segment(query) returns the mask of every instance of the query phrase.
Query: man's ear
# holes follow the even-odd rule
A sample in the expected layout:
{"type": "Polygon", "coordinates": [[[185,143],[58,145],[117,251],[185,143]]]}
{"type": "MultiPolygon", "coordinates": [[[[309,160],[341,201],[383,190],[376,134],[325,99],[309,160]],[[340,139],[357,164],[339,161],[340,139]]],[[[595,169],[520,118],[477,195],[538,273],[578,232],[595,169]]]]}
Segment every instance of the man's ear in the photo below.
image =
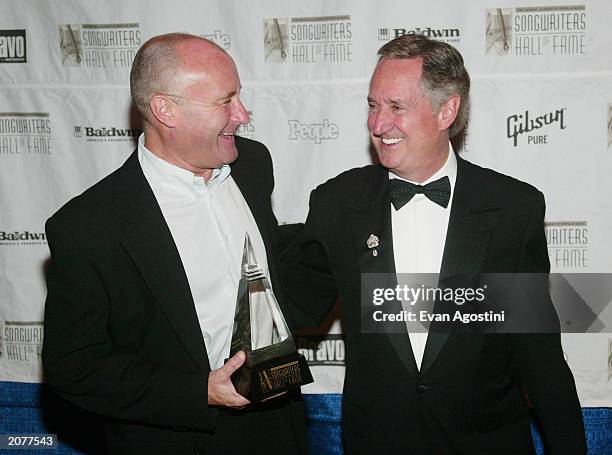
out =
{"type": "Polygon", "coordinates": [[[437,116],[438,126],[439,130],[442,131],[449,129],[455,120],[457,116],[461,101],[459,95],[453,95],[439,108],[437,116]]]}
{"type": "Polygon", "coordinates": [[[151,98],[149,105],[152,115],[162,124],[170,128],[174,128],[176,125],[177,109],[177,105],[171,102],[166,96],[160,95],[156,95],[151,98]]]}

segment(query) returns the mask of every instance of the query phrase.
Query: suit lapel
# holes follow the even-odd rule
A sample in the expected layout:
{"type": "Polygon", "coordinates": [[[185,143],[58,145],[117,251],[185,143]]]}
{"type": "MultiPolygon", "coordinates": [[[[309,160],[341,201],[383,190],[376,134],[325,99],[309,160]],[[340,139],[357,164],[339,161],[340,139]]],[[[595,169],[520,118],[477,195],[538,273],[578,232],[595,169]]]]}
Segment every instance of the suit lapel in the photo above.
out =
{"type": "MultiPolygon", "coordinates": [[[[480,187],[481,179],[477,167],[457,157],[457,176],[440,272],[440,286],[452,287],[467,286],[470,282],[480,271],[488,244],[490,232],[491,215],[496,208],[488,205],[484,189],[480,187]]],[[[423,357],[420,374],[424,375],[432,365],[449,338],[449,332],[438,332],[434,330],[429,333],[423,357]]]]}
{"type": "MultiPolygon", "coordinates": [[[[388,173],[383,167],[372,167],[373,176],[365,181],[362,193],[346,203],[345,207],[348,215],[354,249],[358,257],[358,261],[361,274],[381,273],[386,275],[387,282],[381,283],[384,287],[393,288],[397,284],[393,245],[391,214],[388,180],[388,173]],[[378,246],[373,248],[368,247],[367,242],[372,234],[378,238],[378,246]]],[[[417,376],[417,367],[409,337],[406,330],[402,333],[393,333],[387,332],[386,334],[401,363],[412,378],[417,376]]],[[[401,306],[398,301],[397,312],[402,310],[401,306]]]]}
{"type": "MultiPolygon", "coordinates": [[[[268,180],[262,172],[261,162],[252,153],[248,153],[241,139],[238,139],[237,144],[239,151],[239,158],[232,165],[232,176],[247,204],[255,221],[265,248],[270,279],[275,290],[275,294],[278,298],[280,292],[279,273],[277,262],[276,239],[275,231],[277,222],[272,211],[270,200],[272,188],[269,183],[273,180],[268,180]]],[[[285,316],[288,314],[284,306],[284,299],[280,298],[278,302],[285,316]]]]}
{"type": "Polygon", "coordinates": [[[113,205],[113,211],[127,222],[121,241],[124,248],[141,272],[144,279],[183,344],[195,363],[203,370],[210,370],[208,359],[188,281],[177,248],[153,193],[142,171],[135,151],[122,168],[115,190],[113,205]]]}
{"type": "Polygon", "coordinates": [[[266,183],[262,177],[261,173],[256,171],[261,167],[257,163],[253,161],[251,154],[240,150],[238,160],[232,166],[232,177],[248,205],[261,235],[266,251],[267,256],[271,259],[272,253],[269,249],[272,244],[273,233],[270,230],[270,215],[266,210],[265,199],[270,197],[269,191],[266,187],[266,183]]]}

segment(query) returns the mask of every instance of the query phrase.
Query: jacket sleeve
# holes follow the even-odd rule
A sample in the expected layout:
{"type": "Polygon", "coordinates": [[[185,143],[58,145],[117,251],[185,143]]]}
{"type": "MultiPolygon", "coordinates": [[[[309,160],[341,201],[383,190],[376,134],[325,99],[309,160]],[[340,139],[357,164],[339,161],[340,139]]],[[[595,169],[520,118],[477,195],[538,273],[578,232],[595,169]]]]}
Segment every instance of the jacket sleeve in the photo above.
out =
{"type": "MultiPolygon", "coordinates": [[[[330,311],[337,299],[338,293],[327,255],[324,236],[324,230],[321,223],[321,208],[318,201],[318,190],[314,190],[311,195],[309,213],[305,224],[298,235],[296,235],[297,241],[290,242],[286,241],[282,256],[284,264],[284,280],[287,286],[292,318],[297,327],[315,327],[321,324],[330,311]]],[[[292,231],[300,231],[296,226],[292,231]]]]}
{"type": "MultiPolygon", "coordinates": [[[[512,334],[512,347],[515,360],[519,368],[525,391],[540,424],[547,454],[586,454],[586,445],[582,413],[573,377],[571,372],[564,358],[559,334],[512,334]]],[[[519,273],[549,273],[550,269],[544,227],[545,204],[543,195],[539,192],[537,199],[533,206],[525,234],[519,273]]]]}
{"type": "Polygon", "coordinates": [[[92,262],[69,231],[64,220],[56,215],[46,223],[47,238],[51,252],[51,260],[47,275],[48,292],[45,309],[45,333],[43,349],[43,364],[46,381],[60,396],[78,406],[95,413],[137,423],[180,429],[211,430],[214,426],[216,412],[208,408],[207,388],[208,372],[188,372],[172,371],[141,360],[134,353],[122,348],[108,328],[111,311],[109,290],[92,262]]]}

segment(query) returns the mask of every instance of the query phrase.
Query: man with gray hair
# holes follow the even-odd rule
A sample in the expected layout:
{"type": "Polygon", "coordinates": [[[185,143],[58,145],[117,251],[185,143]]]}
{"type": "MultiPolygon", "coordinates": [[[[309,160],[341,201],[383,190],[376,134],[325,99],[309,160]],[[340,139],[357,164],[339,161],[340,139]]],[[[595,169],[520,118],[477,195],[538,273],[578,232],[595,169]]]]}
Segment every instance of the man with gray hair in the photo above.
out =
{"type": "MultiPolygon", "coordinates": [[[[530,431],[529,402],[540,424],[548,454],[584,454],[586,450],[581,411],[571,373],[563,357],[558,334],[502,334],[464,333],[457,325],[445,326],[445,330],[417,329],[404,323],[401,298],[392,298],[387,308],[396,319],[366,319],[373,311],[371,295],[362,295],[366,277],[386,286],[374,290],[394,291],[399,282],[398,274],[439,274],[450,290],[471,287],[478,273],[548,273],[550,269],[543,224],[544,196],[532,186],[496,172],[471,164],[457,155],[448,141],[462,132],[467,122],[470,80],[459,51],[447,44],[412,34],[394,39],[381,48],[368,93],[368,127],[380,164],[349,170],[315,189],[311,194],[309,214],[301,238],[299,256],[287,276],[293,302],[312,318],[299,324],[320,323],[338,297],[341,304],[346,346],[346,373],[343,397],[343,429],[347,454],[534,454],[530,431]]],[[[532,306],[538,302],[520,302],[532,306]]]]}
{"type": "Polygon", "coordinates": [[[45,225],[52,258],[48,272],[43,363],[47,382],[60,396],[84,409],[104,416],[108,454],[297,454],[306,452],[304,411],[299,390],[254,405],[237,393],[229,378],[246,360],[241,351],[224,363],[229,356],[244,239],[247,232],[263,271],[270,277],[281,307],[284,303],[275,236],[277,225],[269,200],[274,186],[271,157],[263,144],[235,136],[239,126],[249,121],[249,115],[239,98],[241,87],[235,64],[224,50],[204,38],[185,34],[168,34],[149,39],[135,56],[130,81],[132,97],[142,116],[144,129],[136,150],[122,167],[61,208],[45,225]]]}

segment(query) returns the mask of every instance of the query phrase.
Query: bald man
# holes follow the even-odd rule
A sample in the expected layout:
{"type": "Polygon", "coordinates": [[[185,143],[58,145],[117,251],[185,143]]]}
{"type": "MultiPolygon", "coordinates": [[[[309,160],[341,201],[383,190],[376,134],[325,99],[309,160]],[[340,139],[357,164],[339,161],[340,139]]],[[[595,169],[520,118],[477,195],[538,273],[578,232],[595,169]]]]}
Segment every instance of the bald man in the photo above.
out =
{"type": "Polygon", "coordinates": [[[236,130],[250,119],[239,97],[241,85],[235,64],[226,52],[208,40],[185,34],[168,34],[149,39],[136,54],[130,78],[131,94],[144,122],[137,149],[122,167],[62,207],[45,225],[52,258],[48,273],[43,362],[47,382],[63,399],[104,417],[108,454],[209,454],[306,453],[303,405],[298,391],[258,404],[251,403],[234,390],[229,376],[245,362],[243,352],[224,362],[229,355],[244,236],[248,233],[260,263],[271,280],[280,303],[284,306],[275,236],[277,223],[269,201],[274,185],[270,154],[262,144],[235,136],[236,130]]]}

